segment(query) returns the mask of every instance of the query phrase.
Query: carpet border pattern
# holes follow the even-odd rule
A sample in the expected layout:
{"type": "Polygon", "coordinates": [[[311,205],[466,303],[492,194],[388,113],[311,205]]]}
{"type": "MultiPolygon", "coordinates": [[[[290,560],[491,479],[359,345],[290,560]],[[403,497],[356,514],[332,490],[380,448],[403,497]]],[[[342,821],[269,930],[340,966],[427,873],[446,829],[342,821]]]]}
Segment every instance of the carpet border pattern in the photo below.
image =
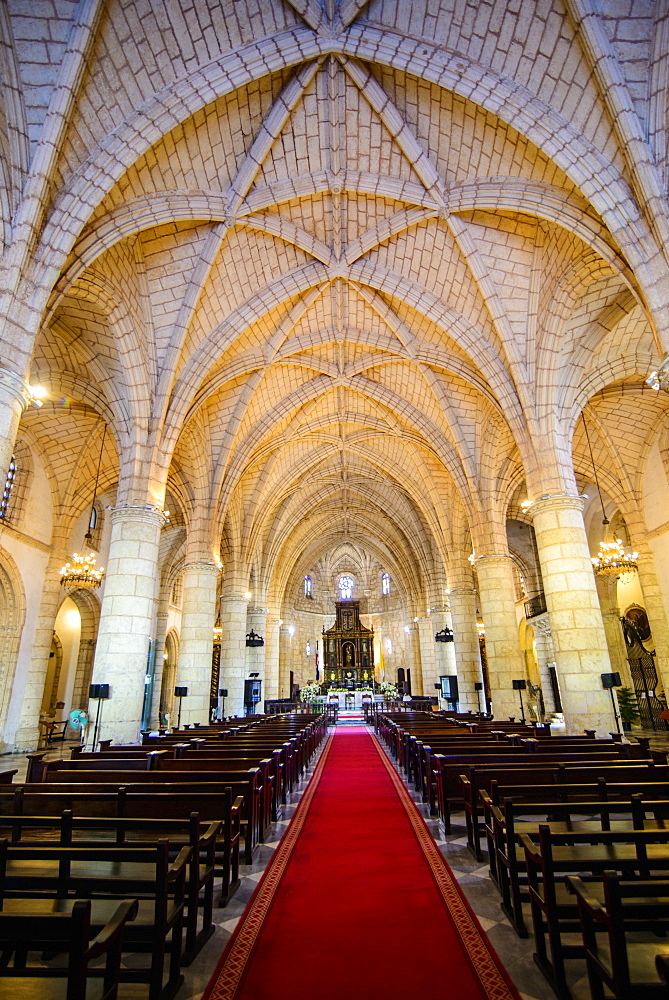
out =
{"type": "Polygon", "coordinates": [[[233,1000],[241,982],[246,968],[304,825],[334,739],[334,734],[330,734],[312,776],[301,798],[285,833],[235,930],[209,983],[203,994],[203,1000],[233,1000]]]}
{"type": "Polygon", "coordinates": [[[465,953],[486,997],[490,1000],[519,1000],[519,994],[508,980],[505,972],[500,968],[499,961],[492,951],[479,924],[466,901],[449,867],[400,777],[381,746],[375,734],[370,732],[373,743],[389,775],[406,813],[455,929],[461,941],[465,953]]]}

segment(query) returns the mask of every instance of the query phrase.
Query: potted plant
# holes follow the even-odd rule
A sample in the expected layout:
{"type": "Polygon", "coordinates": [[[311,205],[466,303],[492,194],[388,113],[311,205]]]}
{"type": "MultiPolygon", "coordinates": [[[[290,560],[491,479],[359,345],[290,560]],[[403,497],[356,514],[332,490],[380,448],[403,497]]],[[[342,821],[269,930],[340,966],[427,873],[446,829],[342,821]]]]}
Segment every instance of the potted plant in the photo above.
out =
{"type": "Polygon", "coordinates": [[[638,720],[640,716],[636,694],[629,688],[624,686],[617,689],[617,697],[619,713],[624,731],[630,731],[632,724],[638,720]]]}

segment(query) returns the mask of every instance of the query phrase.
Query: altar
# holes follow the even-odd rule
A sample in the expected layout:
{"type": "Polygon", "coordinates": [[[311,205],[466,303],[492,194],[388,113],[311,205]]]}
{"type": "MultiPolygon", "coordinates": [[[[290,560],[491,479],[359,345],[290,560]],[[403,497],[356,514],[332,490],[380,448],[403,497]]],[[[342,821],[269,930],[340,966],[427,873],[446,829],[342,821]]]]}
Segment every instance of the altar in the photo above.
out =
{"type": "Polygon", "coordinates": [[[383,695],[366,693],[358,690],[343,692],[329,692],[324,699],[325,704],[337,704],[340,711],[348,709],[362,710],[364,698],[365,703],[375,702],[379,703],[383,702],[383,695]]]}

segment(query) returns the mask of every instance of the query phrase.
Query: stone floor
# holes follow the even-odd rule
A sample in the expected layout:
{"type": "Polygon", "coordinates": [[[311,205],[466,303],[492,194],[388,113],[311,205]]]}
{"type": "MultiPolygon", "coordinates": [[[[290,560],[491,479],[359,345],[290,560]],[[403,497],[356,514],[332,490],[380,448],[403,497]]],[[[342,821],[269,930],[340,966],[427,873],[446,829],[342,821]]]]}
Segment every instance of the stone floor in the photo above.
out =
{"type": "MultiPolygon", "coordinates": [[[[533,937],[520,940],[501,910],[498,893],[488,874],[487,863],[479,863],[473,858],[466,845],[464,813],[453,813],[452,833],[445,837],[436,821],[428,817],[425,807],[413,796],[445,858],[451,867],[473,910],[524,1000],[554,1000],[554,994],[533,961],[533,937]]],[[[184,970],[185,981],[175,1000],[199,1000],[224,948],[291,818],[318,759],[317,754],[305,778],[293,794],[291,803],[285,807],[282,819],[274,825],[267,843],[261,846],[253,865],[240,867],[241,884],[228,906],[214,911],[216,931],[190,967],[184,970]]],[[[569,962],[573,1000],[589,1000],[590,996],[584,966],[576,962],[569,962]]],[[[20,768],[15,780],[21,780],[25,773],[23,758],[16,755],[0,756],[0,769],[10,766],[20,768]]],[[[144,995],[134,987],[119,990],[119,1000],[129,1000],[144,995]]]]}

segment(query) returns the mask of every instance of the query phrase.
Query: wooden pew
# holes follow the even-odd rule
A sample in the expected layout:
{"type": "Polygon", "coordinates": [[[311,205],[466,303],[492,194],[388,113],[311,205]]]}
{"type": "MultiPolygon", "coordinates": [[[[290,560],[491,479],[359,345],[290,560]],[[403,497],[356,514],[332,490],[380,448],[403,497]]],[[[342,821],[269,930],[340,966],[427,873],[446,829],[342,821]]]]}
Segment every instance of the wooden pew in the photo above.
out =
{"type": "MultiPolygon", "coordinates": [[[[138,900],[125,900],[119,904],[109,920],[91,941],[91,900],[76,900],[69,913],[39,912],[26,914],[0,913],[0,952],[3,958],[0,968],[0,979],[66,979],[66,1000],[86,1000],[91,961],[105,957],[103,989],[99,1000],[116,1000],[125,925],[136,917],[138,910],[138,900]],[[48,966],[39,961],[29,964],[29,953],[47,951],[66,958],[66,964],[51,962],[48,966]]],[[[19,995],[24,995],[19,982],[19,995]]],[[[34,988],[33,996],[40,991],[34,988]]]]}
{"type": "Polygon", "coordinates": [[[0,847],[0,898],[4,912],[8,914],[29,912],[35,908],[35,900],[59,900],[59,906],[66,908],[70,899],[87,898],[92,902],[91,926],[95,934],[100,931],[122,898],[129,897],[139,900],[138,917],[125,927],[123,950],[150,955],[150,963],[144,966],[120,967],[119,982],[147,983],[149,987],[149,1000],[172,1000],[184,980],[180,972],[186,872],[190,849],[183,847],[174,863],[170,863],[168,842],[150,848],[126,847],[51,847],[10,845],[5,840],[0,847]],[[165,982],[165,958],[169,952],[169,971],[165,982]]]}
{"type": "MultiPolygon", "coordinates": [[[[62,790],[87,783],[93,791],[125,787],[136,793],[146,794],[152,791],[166,791],[172,794],[187,794],[192,791],[209,790],[212,798],[223,793],[225,788],[229,787],[234,798],[241,796],[243,800],[241,823],[245,863],[251,864],[255,853],[265,834],[265,829],[270,820],[263,815],[262,787],[259,768],[251,768],[243,772],[224,772],[196,771],[188,772],[188,780],[172,773],[157,771],[140,772],[129,770],[60,770],[49,772],[43,786],[47,788],[51,785],[65,786],[62,790]]],[[[39,791],[40,784],[27,785],[29,791],[39,791]]],[[[203,816],[208,819],[217,817],[203,816]]]]}
{"type": "Polygon", "coordinates": [[[6,816],[0,818],[0,836],[7,836],[11,845],[47,846],[106,847],[113,846],[143,847],[158,846],[159,840],[168,839],[170,847],[170,857],[173,861],[184,846],[191,850],[186,885],[186,936],[184,964],[188,965],[214,932],[213,913],[214,883],[217,836],[223,831],[221,822],[201,823],[197,812],[184,819],[109,817],[75,817],[70,809],[66,809],[58,816],[6,816]],[[202,926],[198,930],[200,909],[202,913],[202,926]]]}
{"type": "Polygon", "coordinates": [[[669,880],[623,882],[615,872],[604,872],[603,877],[603,902],[596,898],[592,887],[577,877],[567,876],[568,889],[576,896],[592,1000],[604,1000],[604,986],[619,1000],[649,1000],[668,996],[660,977],[662,963],[669,960],[669,947],[656,941],[639,941],[639,931],[665,935],[669,929],[669,880]],[[601,948],[602,931],[606,933],[608,948],[601,948]]]}
{"type": "Polygon", "coordinates": [[[538,844],[525,834],[520,835],[525,850],[533,928],[536,948],[535,961],[559,997],[569,997],[565,961],[572,958],[584,958],[583,944],[564,943],[563,934],[580,931],[577,904],[565,887],[565,875],[577,875],[591,883],[601,882],[604,871],[615,871],[625,878],[669,878],[669,830],[619,832],[552,833],[549,826],[541,824],[539,828],[538,844]]]}
{"type": "MultiPolygon", "coordinates": [[[[460,796],[464,804],[468,844],[477,860],[481,860],[482,808],[479,794],[483,789],[489,792],[493,781],[519,786],[544,785],[550,783],[596,783],[600,777],[611,782],[669,780],[669,765],[633,760],[607,759],[588,761],[572,758],[559,761],[550,761],[542,757],[541,762],[532,757],[531,762],[516,764],[506,767],[498,763],[461,767],[458,777],[460,785],[460,796]]],[[[450,802],[442,782],[437,785],[439,810],[446,830],[450,830],[450,802]]],[[[449,789],[453,784],[453,768],[451,768],[449,789]]]]}

